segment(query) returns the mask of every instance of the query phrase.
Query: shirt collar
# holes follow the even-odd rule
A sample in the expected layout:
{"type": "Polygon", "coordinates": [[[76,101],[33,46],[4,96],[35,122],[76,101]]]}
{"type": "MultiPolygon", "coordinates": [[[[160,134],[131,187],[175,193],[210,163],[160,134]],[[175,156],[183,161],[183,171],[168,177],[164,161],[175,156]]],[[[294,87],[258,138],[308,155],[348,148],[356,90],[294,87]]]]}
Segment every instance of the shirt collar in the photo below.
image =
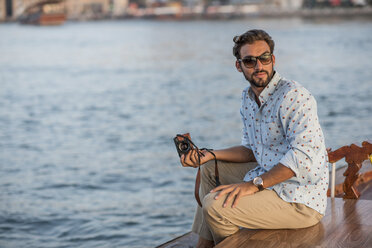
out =
{"type": "MultiPolygon", "coordinates": [[[[274,74],[270,82],[269,83],[260,94],[259,97],[259,101],[260,99],[261,106],[268,100],[270,96],[272,96],[277,86],[279,81],[280,81],[281,77],[278,72],[274,72],[274,74]]],[[[254,93],[250,87],[248,92],[249,96],[253,99],[255,98],[254,93]]]]}

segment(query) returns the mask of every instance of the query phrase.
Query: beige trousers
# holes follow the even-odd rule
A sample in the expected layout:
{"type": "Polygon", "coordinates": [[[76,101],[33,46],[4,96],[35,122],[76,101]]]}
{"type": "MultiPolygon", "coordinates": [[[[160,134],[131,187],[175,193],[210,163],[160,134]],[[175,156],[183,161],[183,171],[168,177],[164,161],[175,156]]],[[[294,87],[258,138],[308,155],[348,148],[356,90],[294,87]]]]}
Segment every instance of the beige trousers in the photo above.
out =
{"type": "MultiPolygon", "coordinates": [[[[309,227],[318,223],[323,216],[316,211],[302,204],[293,203],[289,203],[283,200],[277,195],[275,191],[266,189],[253,195],[242,197],[236,207],[231,208],[231,205],[224,208],[222,207],[225,197],[222,197],[217,200],[213,199],[216,193],[208,193],[215,187],[214,170],[214,162],[213,160],[206,163],[201,166],[201,175],[200,198],[204,208],[197,207],[192,230],[203,238],[209,240],[213,240],[217,244],[227,237],[238,231],[240,227],[252,229],[288,229],[309,227]]],[[[218,165],[220,180],[221,184],[230,184],[243,182],[243,178],[248,171],[256,167],[258,163],[233,163],[218,161],[218,165]]]]}

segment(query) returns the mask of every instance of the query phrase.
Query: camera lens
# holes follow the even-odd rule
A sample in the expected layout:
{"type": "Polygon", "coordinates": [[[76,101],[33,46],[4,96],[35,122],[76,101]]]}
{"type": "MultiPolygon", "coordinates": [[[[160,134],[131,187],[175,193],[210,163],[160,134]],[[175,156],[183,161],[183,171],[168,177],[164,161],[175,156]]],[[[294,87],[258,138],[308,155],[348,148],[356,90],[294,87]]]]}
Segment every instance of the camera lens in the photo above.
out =
{"type": "Polygon", "coordinates": [[[179,150],[183,152],[187,152],[188,151],[190,147],[188,143],[182,142],[179,144],[179,150]]]}

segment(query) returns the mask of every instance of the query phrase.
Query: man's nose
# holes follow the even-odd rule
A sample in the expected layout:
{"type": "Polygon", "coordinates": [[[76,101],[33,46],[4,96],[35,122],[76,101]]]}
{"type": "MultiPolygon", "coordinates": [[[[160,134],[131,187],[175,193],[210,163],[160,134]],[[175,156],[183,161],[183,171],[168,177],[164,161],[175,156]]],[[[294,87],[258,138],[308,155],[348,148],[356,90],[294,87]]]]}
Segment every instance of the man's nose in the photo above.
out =
{"type": "Polygon", "coordinates": [[[255,70],[260,71],[263,67],[263,65],[259,59],[256,60],[255,70]]]}

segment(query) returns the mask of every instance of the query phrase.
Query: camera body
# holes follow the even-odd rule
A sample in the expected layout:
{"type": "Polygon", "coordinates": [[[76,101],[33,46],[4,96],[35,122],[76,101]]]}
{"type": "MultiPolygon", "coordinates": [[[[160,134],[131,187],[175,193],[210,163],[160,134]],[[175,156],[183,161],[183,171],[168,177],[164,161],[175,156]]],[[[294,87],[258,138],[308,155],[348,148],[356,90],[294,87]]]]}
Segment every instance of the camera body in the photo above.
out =
{"type": "Polygon", "coordinates": [[[180,135],[179,133],[174,139],[173,138],[179,157],[180,157],[184,154],[186,154],[195,148],[193,148],[193,142],[192,144],[191,138],[189,133],[188,133],[180,135]]]}

